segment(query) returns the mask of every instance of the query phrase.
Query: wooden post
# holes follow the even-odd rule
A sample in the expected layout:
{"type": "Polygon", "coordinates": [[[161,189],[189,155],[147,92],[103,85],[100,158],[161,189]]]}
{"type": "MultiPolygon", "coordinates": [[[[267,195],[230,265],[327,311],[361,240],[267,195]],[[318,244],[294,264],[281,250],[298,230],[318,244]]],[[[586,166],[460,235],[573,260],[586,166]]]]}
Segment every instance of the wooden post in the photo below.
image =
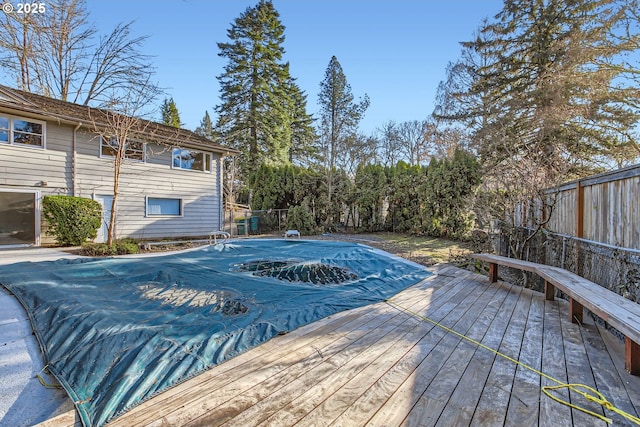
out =
{"type": "Polygon", "coordinates": [[[549,282],[545,280],[545,285],[544,289],[545,293],[545,299],[548,301],[554,301],[555,295],[555,286],[549,282]]]}
{"type": "MultiPolygon", "coordinates": [[[[584,188],[579,180],[576,184],[576,237],[580,238],[584,238],[584,188]]],[[[581,276],[584,274],[584,261],[585,257],[582,251],[582,245],[580,240],[575,241],[576,261],[576,268],[574,272],[581,276]]]]}
{"type": "Polygon", "coordinates": [[[494,283],[497,282],[498,278],[498,264],[494,263],[489,263],[489,279],[490,283],[494,283]]]}
{"type": "Polygon", "coordinates": [[[584,238],[584,188],[579,180],[576,184],[576,237],[580,238],[584,238]]]}
{"type": "Polygon", "coordinates": [[[632,341],[629,337],[625,337],[625,367],[627,371],[631,374],[636,376],[640,375],[640,345],[632,341]]]}
{"type": "Polygon", "coordinates": [[[570,297],[570,318],[572,323],[579,323],[579,324],[583,323],[583,308],[582,304],[581,304],[572,297],[570,297]]]}

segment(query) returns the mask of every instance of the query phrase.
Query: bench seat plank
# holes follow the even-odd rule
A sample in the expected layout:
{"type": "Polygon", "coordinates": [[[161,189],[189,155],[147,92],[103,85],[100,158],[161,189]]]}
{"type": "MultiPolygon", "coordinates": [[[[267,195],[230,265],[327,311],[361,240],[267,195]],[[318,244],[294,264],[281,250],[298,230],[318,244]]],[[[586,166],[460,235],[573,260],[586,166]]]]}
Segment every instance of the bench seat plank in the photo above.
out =
{"type": "Polygon", "coordinates": [[[490,263],[496,263],[505,266],[512,267],[518,269],[532,272],[536,272],[536,269],[541,265],[532,262],[490,254],[473,254],[472,257],[476,259],[490,263]]]}
{"type": "Polygon", "coordinates": [[[568,271],[553,267],[541,266],[538,274],[546,280],[551,282],[570,297],[576,300],[636,342],[640,342],[640,305],[621,296],[597,284],[568,271]]]}
{"type": "Polygon", "coordinates": [[[473,258],[490,263],[489,277],[492,282],[497,281],[497,264],[536,273],[545,280],[545,296],[547,300],[553,300],[556,287],[570,298],[570,318],[572,322],[582,322],[583,308],[588,309],[625,335],[625,354],[626,370],[635,375],[640,375],[640,304],[631,301],[618,294],[567,270],[556,267],[490,254],[473,254],[473,258]]]}

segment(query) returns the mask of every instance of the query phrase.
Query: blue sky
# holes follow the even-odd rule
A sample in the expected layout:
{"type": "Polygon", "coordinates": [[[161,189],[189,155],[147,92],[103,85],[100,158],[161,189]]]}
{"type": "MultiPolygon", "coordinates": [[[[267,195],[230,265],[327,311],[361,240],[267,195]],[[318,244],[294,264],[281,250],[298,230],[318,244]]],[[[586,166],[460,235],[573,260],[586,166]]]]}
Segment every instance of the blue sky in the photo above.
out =
{"type": "MultiPolygon", "coordinates": [[[[436,88],[445,77],[446,64],[460,57],[460,41],[470,40],[483,18],[492,17],[502,8],[502,0],[273,0],[274,5],[285,28],[285,60],[290,62],[290,72],[307,96],[309,113],[317,117],[319,86],[331,57],[335,55],[340,63],[356,99],[368,93],[371,103],[361,124],[361,131],[368,135],[390,120],[398,122],[425,119],[433,110],[436,88]]],[[[222,72],[225,60],[218,56],[217,42],[227,41],[227,31],[236,17],[259,1],[231,0],[86,0],[91,18],[105,34],[120,22],[136,21],[133,27],[137,35],[149,35],[144,47],[145,53],[154,56],[158,82],[175,101],[186,129],[196,129],[207,109],[215,121],[214,107],[219,103],[219,89],[216,77],[222,72]]]]}

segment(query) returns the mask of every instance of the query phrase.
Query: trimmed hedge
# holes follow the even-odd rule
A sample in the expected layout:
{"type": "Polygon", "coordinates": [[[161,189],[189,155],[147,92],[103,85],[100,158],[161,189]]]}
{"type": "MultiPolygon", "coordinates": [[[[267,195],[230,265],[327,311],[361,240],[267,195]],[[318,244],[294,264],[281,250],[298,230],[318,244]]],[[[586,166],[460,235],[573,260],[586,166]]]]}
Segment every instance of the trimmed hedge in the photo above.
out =
{"type": "Polygon", "coordinates": [[[95,239],[97,235],[97,230],[101,227],[102,219],[102,206],[96,201],[91,199],[71,196],[54,195],[56,196],[45,196],[43,199],[43,214],[49,225],[48,234],[54,236],[58,245],[63,246],[77,246],[82,244],[88,239],[95,239]]]}

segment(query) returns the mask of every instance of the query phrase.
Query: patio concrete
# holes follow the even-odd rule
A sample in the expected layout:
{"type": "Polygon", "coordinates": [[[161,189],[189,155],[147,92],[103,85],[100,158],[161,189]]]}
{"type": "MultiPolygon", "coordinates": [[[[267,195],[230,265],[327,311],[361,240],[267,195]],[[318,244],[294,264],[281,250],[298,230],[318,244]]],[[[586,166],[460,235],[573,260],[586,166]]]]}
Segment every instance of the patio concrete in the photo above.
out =
{"type": "MultiPolygon", "coordinates": [[[[39,347],[34,336],[26,313],[16,298],[0,285],[0,379],[0,427],[15,427],[30,426],[44,421],[54,416],[73,410],[73,404],[65,391],[59,388],[45,388],[36,377],[39,372],[47,383],[58,384],[55,379],[41,372],[44,365],[39,347]]],[[[48,248],[25,248],[23,249],[0,249],[0,284],[2,277],[2,269],[4,265],[26,261],[43,261],[79,257],[70,253],[48,248]]]]}

